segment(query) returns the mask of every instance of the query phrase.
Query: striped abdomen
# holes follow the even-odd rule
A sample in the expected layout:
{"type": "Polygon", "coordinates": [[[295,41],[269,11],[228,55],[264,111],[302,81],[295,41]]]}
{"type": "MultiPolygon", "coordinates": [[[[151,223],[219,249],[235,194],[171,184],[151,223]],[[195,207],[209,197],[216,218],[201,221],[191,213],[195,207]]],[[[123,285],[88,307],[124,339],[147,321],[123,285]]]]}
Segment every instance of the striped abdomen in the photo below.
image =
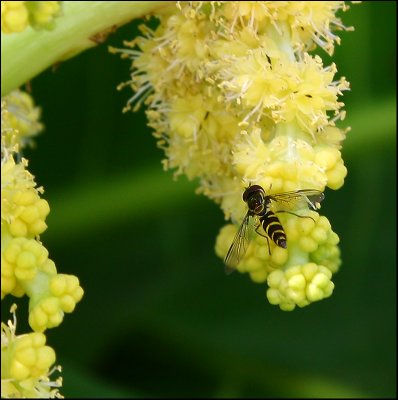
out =
{"type": "Polygon", "coordinates": [[[282,226],[277,216],[272,211],[268,210],[265,214],[260,217],[261,222],[264,230],[267,235],[274,243],[280,247],[285,248],[287,247],[286,240],[286,235],[282,226]]]}

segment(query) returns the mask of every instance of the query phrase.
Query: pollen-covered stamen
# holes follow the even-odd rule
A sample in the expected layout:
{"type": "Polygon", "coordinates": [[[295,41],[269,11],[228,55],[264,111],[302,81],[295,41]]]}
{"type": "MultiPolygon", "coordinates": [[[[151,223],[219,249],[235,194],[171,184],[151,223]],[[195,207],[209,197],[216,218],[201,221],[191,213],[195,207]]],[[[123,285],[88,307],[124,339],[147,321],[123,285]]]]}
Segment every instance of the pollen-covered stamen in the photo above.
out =
{"type": "Polygon", "coordinates": [[[130,110],[132,102],[133,103],[137,98],[141,98],[140,99],[135,106],[133,110],[136,111],[138,110],[140,106],[151,93],[153,90],[152,84],[148,82],[144,85],[140,87],[132,97],[128,100],[127,105],[123,110],[123,112],[130,110]]]}

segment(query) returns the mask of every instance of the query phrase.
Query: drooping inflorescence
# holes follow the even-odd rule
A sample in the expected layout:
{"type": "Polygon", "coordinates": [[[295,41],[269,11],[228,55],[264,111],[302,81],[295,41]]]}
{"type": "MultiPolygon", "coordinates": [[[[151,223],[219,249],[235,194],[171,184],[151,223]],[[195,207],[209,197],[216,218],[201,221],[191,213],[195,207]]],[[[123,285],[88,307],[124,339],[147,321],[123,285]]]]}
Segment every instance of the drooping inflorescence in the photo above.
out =
{"type": "MultiPolygon", "coordinates": [[[[132,60],[131,79],[119,87],[130,86],[135,93],[128,102],[125,111],[146,105],[149,124],[165,154],[164,167],[199,181],[199,191],[219,204],[226,218],[235,222],[221,230],[216,243],[216,253],[223,259],[247,210],[241,194],[250,185],[260,185],[270,194],[305,189],[312,189],[324,192],[326,187],[338,190],[343,184],[347,171],[342,159],[340,150],[347,131],[336,126],[336,122],[344,118],[343,104],[338,97],[350,87],[344,77],[336,78],[336,64],[325,66],[320,56],[310,54],[318,46],[331,55],[339,38],[334,31],[346,29],[335,13],[349,9],[344,2],[282,2],[264,1],[222,2],[178,2],[176,8],[169,7],[156,16],[155,27],[141,26],[142,36],[125,43],[125,49],[110,49],[132,60]]],[[[285,310],[290,310],[330,296],[333,290],[332,276],[338,269],[341,262],[337,236],[326,218],[313,211],[306,213],[310,218],[302,218],[289,214],[280,215],[281,222],[287,233],[288,249],[280,248],[270,241],[270,255],[264,238],[257,235],[237,268],[241,272],[248,272],[255,282],[268,282],[267,296],[270,302],[285,310]]]]}
{"type": "Polygon", "coordinates": [[[33,176],[28,170],[28,161],[22,157],[22,150],[42,128],[39,121],[40,111],[34,104],[32,98],[27,93],[17,90],[2,98],[1,119],[1,277],[1,300],[7,296],[21,297],[25,295],[29,298],[29,324],[34,332],[20,335],[15,333],[15,308],[13,308],[14,323],[2,324],[2,397],[59,397],[58,388],[62,384],[58,378],[54,383],[48,378],[57,367],[51,368],[55,361],[55,352],[51,347],[45,346],[46,338],[44,333],[46,329],[60,326],[65,314],[73,311],[77,302],[81,300],[83,292],[77,277],[58,273],[55,264],[49,257],[49,253],[40,240],[40,235],[47,229],[46,218],[50,211],[49,203],[42,198],[43,188],[37,186],[33,176]]]}

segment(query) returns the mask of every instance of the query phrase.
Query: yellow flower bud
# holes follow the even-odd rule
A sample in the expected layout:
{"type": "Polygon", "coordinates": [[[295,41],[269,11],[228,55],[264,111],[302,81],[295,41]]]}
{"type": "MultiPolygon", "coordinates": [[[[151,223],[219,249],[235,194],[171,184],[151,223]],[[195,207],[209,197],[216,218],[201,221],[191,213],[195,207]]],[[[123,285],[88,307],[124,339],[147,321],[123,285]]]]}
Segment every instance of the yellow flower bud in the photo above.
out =
{"type": "Polygon", "coordinates": [[[1,28],[3,33],[9,33],[20,32],[24,30],[28,24],[28,12],[25,6],[25,1],[1,1],[1,28]]]}

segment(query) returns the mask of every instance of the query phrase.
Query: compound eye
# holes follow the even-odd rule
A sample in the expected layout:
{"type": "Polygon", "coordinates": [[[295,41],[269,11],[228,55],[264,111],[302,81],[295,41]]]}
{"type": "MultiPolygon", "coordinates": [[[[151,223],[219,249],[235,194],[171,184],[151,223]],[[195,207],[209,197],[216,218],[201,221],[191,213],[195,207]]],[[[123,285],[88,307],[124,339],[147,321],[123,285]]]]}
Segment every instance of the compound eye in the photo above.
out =
{"type": "Polygon", "coordinates": [[[259,209],[262,206],[263,202],[263,195],[262,197],[259,193],[258,195],[254,196],[249,199],[248,200],[248,206],[251,211],[255,211],[259,209]]]}
{"type": "Polygon", "coordinates": [[[257,198],[252,198],[248,200],[248,207],[253,210],[254,209],[258,206],[259,202],[257,198]]]}

